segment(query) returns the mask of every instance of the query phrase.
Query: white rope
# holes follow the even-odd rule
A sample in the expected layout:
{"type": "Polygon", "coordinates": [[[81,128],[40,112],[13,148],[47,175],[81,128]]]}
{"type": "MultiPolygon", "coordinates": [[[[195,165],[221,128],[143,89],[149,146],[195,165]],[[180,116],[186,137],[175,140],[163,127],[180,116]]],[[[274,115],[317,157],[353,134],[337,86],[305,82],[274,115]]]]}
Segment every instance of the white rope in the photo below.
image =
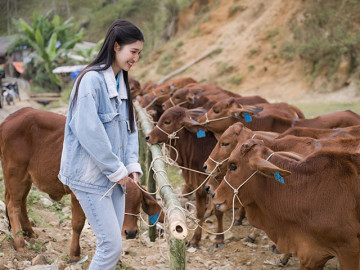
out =
{"type": "Polygon", "coordinates": [[[181,106],[181,105],[186,103],[189,101],[184,101],[177,104],[175,104],[175,103],[172,99],[172,97],[170,97],[169,100],[173,107],[176,106],[181,106]]]}
{"type": "Polygon", "coordinates": [[[207,112],[205,113],[206,121],[199,124],[203,124],[203,125],[208,123],[221,120],[229,118],[233,117],[232,116],[220,117],[221,118],[210,119],[209,121],[208,117],[207,112]]]}

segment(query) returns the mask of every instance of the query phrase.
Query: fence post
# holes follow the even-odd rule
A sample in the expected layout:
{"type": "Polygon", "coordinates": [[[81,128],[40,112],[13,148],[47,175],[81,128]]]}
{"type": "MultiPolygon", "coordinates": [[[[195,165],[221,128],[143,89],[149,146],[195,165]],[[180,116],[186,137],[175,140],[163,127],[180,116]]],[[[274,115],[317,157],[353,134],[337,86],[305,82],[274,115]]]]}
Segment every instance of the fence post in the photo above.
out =
{"type": "MultiPolygon", "coordinates": [[[[186,264],[185,239],[188,234],[188,230],[186,224],[186,217],[181,209],[181,205],[168,180],[165,170],[165,166],[163,161],[157,158],[153,163],[153,169],[158,172],[155,176],[155,179],[158,185],[160,191],[160,195],[165,203],[167,211],[167,216],[170,232],[170,239],[169,243],[170,249],[169,251],[170,255],[170,270],[184,270],[186,264]]],[[[137,113],[138,119],[140,121],[144,134],[148,134],[152,130],[153,126],[149,122],[143,109],[137,101],[134,102],[134,107],[137,113]]],[[[162,155],[159,145],[151,145],[150,149],[153,159],[162,155]]]]}

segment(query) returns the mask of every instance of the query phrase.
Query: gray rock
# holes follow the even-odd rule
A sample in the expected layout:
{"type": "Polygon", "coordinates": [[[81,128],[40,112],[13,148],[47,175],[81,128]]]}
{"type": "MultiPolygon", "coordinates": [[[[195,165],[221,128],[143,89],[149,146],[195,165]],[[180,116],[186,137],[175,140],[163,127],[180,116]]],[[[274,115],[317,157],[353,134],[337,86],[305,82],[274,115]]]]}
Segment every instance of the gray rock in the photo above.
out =
{"type": "Polygon", "coordinates": [[[31,264],[32,265],[45,265],[47,264],[47,260],[45,256],[41,254],[38,255],[34,258],[32,259],[31,264]]]}
{"type": "Polygon", "coordinates": [[[56,266],[58,265],[54,265],[55,264],[51,265],[37,265],[26,268],[24,269],[27,270],[58,270],[60,269],[56,266]]]}
{"type": "Polygon", "coordinates": [[[43,206],[48,207],[52,206],[53,204],[53,202],[47,198],[41,198],[39,201],[43,206]]]}
{"type": "Polygon", "coordinates": [[[4,202],[0,200],[0,213],[5,213],[5,209],[6,207],[4,202]]]}

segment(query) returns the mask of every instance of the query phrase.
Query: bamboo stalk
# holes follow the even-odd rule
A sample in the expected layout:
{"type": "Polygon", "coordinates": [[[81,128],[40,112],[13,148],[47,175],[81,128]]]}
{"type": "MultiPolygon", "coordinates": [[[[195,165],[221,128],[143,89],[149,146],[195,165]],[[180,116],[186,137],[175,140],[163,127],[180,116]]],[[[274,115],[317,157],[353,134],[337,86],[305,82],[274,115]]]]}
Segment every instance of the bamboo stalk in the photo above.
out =
{"type": "MultiPolygon", "coordinates": [[[[165,165],[163,161],[157,158],[153,163],[153,166],[156,171],[161,172],[156,175],[155,179],[160,189],[160,195],[164,201],[167,209],[168,209],[167,215],[171,234],[169,243],[170,247],[170,270],[180,270],[185,269],[186,260],[185,247],[185,239],[189,233],[186,224],[186,218],[181,209],[181,205],[176,195],[173,191],[169,182],[166,174],[164,173],[165,169],[165,165]]],[[[143,109],[137,101],[134,102],[134,107],[137,112],[138,118],[145,135],[149,133],[154,128],[147,119],[146,115],[143,109]]],[[[150,149],[153,159],[162,155],[159,145],[151,145],[150,149]]]]}

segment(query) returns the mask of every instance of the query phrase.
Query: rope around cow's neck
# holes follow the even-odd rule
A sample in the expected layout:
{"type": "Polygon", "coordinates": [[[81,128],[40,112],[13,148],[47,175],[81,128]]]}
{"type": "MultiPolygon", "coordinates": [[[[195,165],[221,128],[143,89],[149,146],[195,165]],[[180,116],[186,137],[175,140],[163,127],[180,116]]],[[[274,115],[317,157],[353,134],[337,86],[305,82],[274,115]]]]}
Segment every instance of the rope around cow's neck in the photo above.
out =
{"type": "Polygon", "coordinates": [[[233,117],[232,116],[228,116],[212,119],[209,120],[208,117],[207,112],[205,113],[206,121],[201,123],[200,124],[204,125],[208,123],[217,121],[233,117]]]}
{"type": "Polygon", "coordinates": [[[172,99],[172,97],[170,97],[169,100],[173,107],[174,106],[179,106],[188,102],[189,101],[184,101],[177,104],[175,104],[175,103],[172,99]]]}
{"type": "MultiPolygon", "coordinates": [[[[224,175],[224,180],[230,188],[232,188],[234,192],[234,196],[236,196],[242,206],[244,207],[244,206],[241,201],[239,197],[238,196],[239,189],[247,183],[258,171],[257,169],[256,171],[249,176],[238,188],[234,188],[228,181],[224,175]]],[[[266,160],[268,161],[275,153],[276,152],[274,152],[270,154],[266,160]]]]}

